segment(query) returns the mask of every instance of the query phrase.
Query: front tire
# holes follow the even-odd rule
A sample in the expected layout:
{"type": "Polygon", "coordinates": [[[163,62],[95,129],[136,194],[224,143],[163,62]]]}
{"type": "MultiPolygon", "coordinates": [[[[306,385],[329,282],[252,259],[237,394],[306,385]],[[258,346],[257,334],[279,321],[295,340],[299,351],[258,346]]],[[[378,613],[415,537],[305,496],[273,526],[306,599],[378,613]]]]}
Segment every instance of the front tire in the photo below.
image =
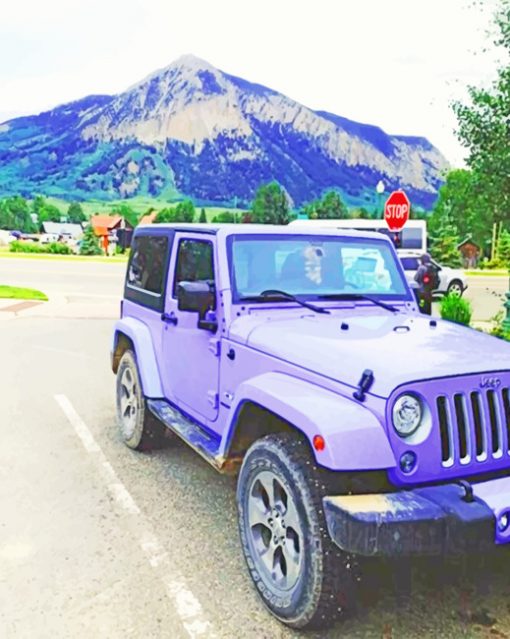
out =
{"type": "Polygon", "coordinates": [[[451,295],[453,296],[460,297],[463,295],[464,289],[462,282],[459,280],[453,280],[448,286],[447,291],[447,295],[451,295]]]}
{"type": "Polygon", "coordinates": [[[122,439],[129,448],[141,451],[145,451],[164,447],[167,441],[165,430],[167,430],[150,412],[147,408],[141,385],[136,359],[132,350],[126,350],[120,361],[117,373],[116,384],[116,398],[117,422],[122,439]]]}
{"type": "Polygon", "coordinates": [[[339,549],[331,540],[327,531],[322,502],[328,486],[328,473],[317,467],[306,441],[292,434],[283,433],[264,437],[253,444],[244,458],[238,481],[237,498],[241,543],[250,574],[259,595],[271,613],[284,623],[293,628],[323,628],[329,626],[353,604],[355,589],[355,560],[339,549]]]}

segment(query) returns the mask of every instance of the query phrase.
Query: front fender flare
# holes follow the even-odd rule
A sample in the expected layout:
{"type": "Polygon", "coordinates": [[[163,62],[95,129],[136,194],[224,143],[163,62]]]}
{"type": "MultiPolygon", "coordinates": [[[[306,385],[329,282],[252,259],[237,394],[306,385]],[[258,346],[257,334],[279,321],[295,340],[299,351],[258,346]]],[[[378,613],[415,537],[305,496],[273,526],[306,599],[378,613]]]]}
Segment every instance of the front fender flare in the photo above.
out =
{"type": "Polygon", "coordinates": [[[387,469],[395,466],[395,459],[383,427],[374,414],[363,405],[311,383],[280,373],[271,372],[259,375],[242,383],[237,390],[223,438],[222,448],[227,451],[234,435],[238,414],[246,402],[253,402],[277,415],[302,432],[308,438],[318,464],[330,469],[346,471],[387,469]],[[320,435],[324,438],[326,445],[323,451],[315,451],[312,442],[315,435],[320,435]]]}
{"type": "Polygon", "coordinates": [[[115,322],[112,349],[112,355],[115,350],[119,335],[123,334],[130,339],[133,343],[144,396],[148,398],[160,398],[164,397],[162,386],[153,343],[150,331],[146,324],[134,318],[129,317],[118,320],[115,322]]]}

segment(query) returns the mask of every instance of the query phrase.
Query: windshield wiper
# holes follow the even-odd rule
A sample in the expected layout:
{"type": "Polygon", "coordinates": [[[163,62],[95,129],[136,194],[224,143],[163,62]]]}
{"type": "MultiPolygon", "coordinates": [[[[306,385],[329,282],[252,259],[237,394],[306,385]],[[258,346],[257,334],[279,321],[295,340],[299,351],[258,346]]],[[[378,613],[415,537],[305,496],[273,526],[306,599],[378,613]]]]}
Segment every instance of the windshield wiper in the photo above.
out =
{"type": "Polygon", "coordinates": [[[339,293],[337,294],[326,294],[317,296],[319,299],[332,300],[367,300],[383,308],[392,312],[399,312],[399,309],[394,306],[381,301],[368,295],[363,294],[351,293],[339,293]]]}
{"type": "Polygon", "coordinates": [[[295,296],[291,294],[281,290],[270,289],[262,292],[258,295],[241,297],[239,301],[259,301],[273,297],[292,301],[304,307],[319,313],[330,314],[330,311],[324,308],[316,306],[305,301],[299,299],[295,296]]]}

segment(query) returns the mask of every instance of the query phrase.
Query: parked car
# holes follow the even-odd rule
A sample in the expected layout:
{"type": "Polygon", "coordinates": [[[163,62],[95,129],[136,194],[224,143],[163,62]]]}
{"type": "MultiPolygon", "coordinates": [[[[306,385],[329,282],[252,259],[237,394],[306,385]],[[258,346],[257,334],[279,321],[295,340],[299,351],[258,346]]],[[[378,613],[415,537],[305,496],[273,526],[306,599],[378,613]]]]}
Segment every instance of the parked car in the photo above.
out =
{"type": "Polygon", "coordinates": [[[40,243],[43,244],[47,244],[51,243],[56,242],[58,241],[60,236],[58,234],[42,233],[40,237],[40,243]]]}
{"type": "Polygon", "coordinates": [[[252,225],[151,225],[136,228],[127,268],[120,319],[114,324],[110,363],[116,376],[116,409],[120,438],[132,449],[141,450],[162,446],[178,435],[218,471],[237,476],[237,500],[240,540],[250,577],[264,604],[279,620],[295,628],[327,626],[356,600],[361,557],[441,556],[450,553],[477,553],[510,541],[510,343],[455,323],[422,315],[391,241],[365,232],[252,225]]]}
{"type": "MultiPolygon", "coordinates": [[[[468,286],[466,274],[461,270],[439,265],[441,264],[432,259],[431,262],[437,268],[440,281],[440,286],[432,293],[437,296],[441,296],[449,294],[453,295],[462,296],[468,286]]],[[[419,259],[422,253],[418,251],[403,250],[399,250],[398,254],[403,265],[406,276],[409,282],[413,282],[417,270],[419,266],[419,259]]]]}

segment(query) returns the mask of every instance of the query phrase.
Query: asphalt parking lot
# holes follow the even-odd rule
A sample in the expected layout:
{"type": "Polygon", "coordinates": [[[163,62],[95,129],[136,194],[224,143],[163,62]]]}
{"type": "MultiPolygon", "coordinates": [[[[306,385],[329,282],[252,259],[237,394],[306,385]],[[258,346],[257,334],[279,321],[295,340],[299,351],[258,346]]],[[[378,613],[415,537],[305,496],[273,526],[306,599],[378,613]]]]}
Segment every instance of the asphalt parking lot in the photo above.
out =
{"type": "MultiPolygon", "coordinates": [[[[0,309],[0,368],[1,409],[0,488],[0,634],[1,638],[164,638],[212,637],[260,639],[302,637],[349,638],[510,637],[509,579],[510,555],[505,547],[493,555],[432,562],[421,559],[399,569],[400,579],[391,579],[397,565],[381,563],[368,566],[357,613],[325,634],[297,633],[282,626],[265,612],[250,584],[239,546],[235,507],[235,479],[221,476],[181,443],[149,455],[128,450],[118,439],[114,417],[114,377],[109,368],[109,348],[112,326],[118,312],[125,264],[53,262],[0,258],[0,282],[43,289],[56,303],[35,306],[12,317],[0,309]]],[[[473,301],[476,319],[489,320],[499,309],[507,278],[470,278],[468,295],[473,301]]]]}

